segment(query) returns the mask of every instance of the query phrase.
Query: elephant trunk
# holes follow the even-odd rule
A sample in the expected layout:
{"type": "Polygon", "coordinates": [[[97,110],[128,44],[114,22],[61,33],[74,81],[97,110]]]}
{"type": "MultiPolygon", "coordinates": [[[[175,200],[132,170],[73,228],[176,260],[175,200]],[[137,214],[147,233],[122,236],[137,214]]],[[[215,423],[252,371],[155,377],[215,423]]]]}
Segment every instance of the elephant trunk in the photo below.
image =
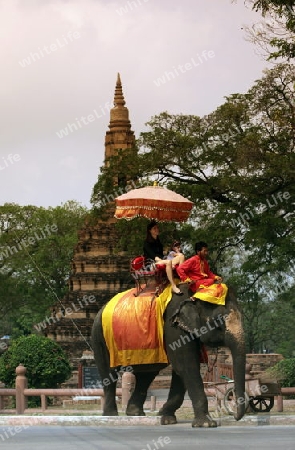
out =
{"type": "Polygon", "coordinates": [[[234,414],[235,419],[239,420],[244,416],[246,408],[245,375],[246,358],[244,333],[242,325],[242,321],[240,312],[236,308],[232,308],[227,316],[225,320],[226,329],[225,336],[225,344],[231,351],[233,363],[233,370],[234,386],[236,401],[236,411],[234,414]]]}

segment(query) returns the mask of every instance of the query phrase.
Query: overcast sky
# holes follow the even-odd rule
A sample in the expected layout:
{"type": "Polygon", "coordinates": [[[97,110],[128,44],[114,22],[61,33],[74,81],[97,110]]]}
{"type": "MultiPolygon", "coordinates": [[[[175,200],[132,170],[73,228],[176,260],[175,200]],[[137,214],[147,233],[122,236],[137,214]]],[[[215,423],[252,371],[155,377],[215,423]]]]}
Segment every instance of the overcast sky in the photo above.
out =
{"type": "Polygon", "coordinates": [[[256,79],[260,78],[266,65],[251,44],[245,40],[243,25],[259,21],[261,16],[245,8],[242,0],[233,5],[229,0],[0,0],[0,50],[1,72],[0,97],[0,204],[11,202],[23,205],[56,206],[68,200],[74,199],[87,206],[104,156],[104,138],[109,122],[109,108],[113,100],[117,71],[121,74],[124,94],[134,132],[138,136],[152,116],[164,112],[201,115],[208,114],[224,101],[224,96],[238,92],[246,92],[256,79]],[[90,119],[83,122],[81,118],[90,115],[90,119]]]}

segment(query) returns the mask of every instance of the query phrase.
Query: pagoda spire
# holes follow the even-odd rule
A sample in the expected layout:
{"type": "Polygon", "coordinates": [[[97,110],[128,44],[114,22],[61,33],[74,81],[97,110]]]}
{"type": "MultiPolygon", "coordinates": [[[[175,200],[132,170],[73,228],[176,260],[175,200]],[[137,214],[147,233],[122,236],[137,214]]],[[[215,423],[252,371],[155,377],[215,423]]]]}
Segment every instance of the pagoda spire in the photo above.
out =
{"type": "Polygon", "coordinates": [[[121,80],[119,72],[117,75],[117,79],[115,91],[114,100],[114,105],[118,107],[123,106],[125,105],[125,101],[123,93],[121,80]]]}
{"type": "Polygon", "coordinates": [[[114,107],[110,111],[110,118],[109,129],[106,133],[105,142],[105,164],[108,165],[109,158],[117,154],[119,149],[124,149],[133,148],[135,144],[135,138],[134,133],[131,129],[131,124],[129,118],[129,111],[125,104],[120,75],[118,72],[116,83],[114,98],[114,107]]]}
{"type": "Polygon", "coordinates": [[[110,118],[109,129],[112,131],[126,131],[131,129],[131,124],[129,118],[129,113],[128,109],[125,105],[125,101],[122,88],[121,78],[118,72],[117,77],[114,99],[114,107],[110,111],[110,118]]]}

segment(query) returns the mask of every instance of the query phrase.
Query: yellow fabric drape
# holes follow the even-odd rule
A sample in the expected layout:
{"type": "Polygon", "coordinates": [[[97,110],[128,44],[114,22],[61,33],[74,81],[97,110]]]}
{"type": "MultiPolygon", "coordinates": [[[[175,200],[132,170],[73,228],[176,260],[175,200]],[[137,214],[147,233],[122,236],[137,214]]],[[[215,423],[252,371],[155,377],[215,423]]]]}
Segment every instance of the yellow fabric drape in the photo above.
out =
{"type": "Polygon", "coordinates": [[[210,286],[200,286],[200,290],[199,290],[192,296],[194,297],[207,302],[219,305],[225,305],[225,299],[227,294],[228,288],[226,284],[222,283],[218,284],[213,284],[210,286]]]}

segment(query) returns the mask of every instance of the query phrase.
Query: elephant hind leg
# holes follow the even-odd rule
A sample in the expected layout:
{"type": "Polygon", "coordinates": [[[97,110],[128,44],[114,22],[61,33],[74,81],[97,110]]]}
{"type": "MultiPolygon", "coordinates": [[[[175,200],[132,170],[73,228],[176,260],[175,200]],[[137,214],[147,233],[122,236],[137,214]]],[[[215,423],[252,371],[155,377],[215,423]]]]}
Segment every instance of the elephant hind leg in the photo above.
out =
{"type": "Polygon", "coordinates": [[[135,388],[128,402],[126,410],[126,415],[133,416],[144,416],[145,414],[143,408],[143,406],[147,396],[147,391],[154,378],[158,375],[159,371],[155,372],[138,372],[134,373],[136,380],[135,388]]]}
{"type": "Polygon", "coordinates": [[[175,414],[176,410],[181,406],[183,402],[186,389],[182,380],[173,370],[172,372],[172,377],[170,389],[167,401],[159,411],[159,415],[161,415],[161,425],[165,425],[178,423],[175,414]]]}
{"type": "MultiPolygon", "coordinates": [[[[110,385],[104,386],[104,401],[103,416],[118,416],[118,412],[116,400],[116,391],[117,381],[113,381],[109,384],[110,385]]],[[[111,371],[110,372],[110,373],[115,380],[116,380],[116,373],[111,371]]]]}

